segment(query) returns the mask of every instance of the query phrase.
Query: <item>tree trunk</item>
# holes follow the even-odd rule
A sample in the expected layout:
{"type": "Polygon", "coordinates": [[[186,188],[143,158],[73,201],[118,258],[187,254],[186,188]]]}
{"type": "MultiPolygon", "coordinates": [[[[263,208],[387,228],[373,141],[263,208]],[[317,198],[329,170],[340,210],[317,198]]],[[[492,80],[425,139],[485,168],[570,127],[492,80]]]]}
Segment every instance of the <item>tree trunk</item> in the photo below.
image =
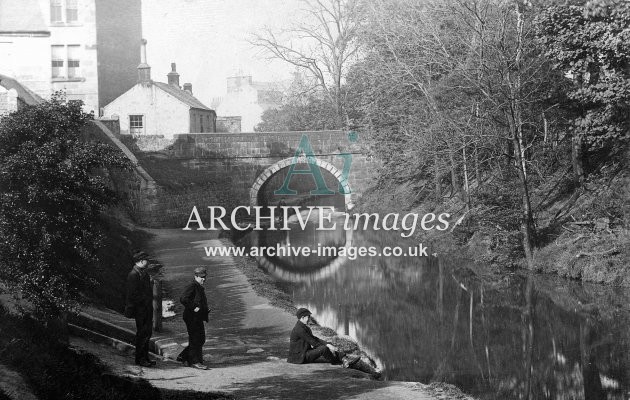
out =
{"type": "Polygon", "coordinates": [[[583,140],[582,136],[578,134],[574,134],[572,138],[572,160],[574,181],[576,185],[581,186],[584,182],[583,149],[583,140]]]}
{"type": "Polygon", "coordinates": [[[534,268],[533,250],[535,243],[535,235],[536,235],[532,209],[528,185],[528,181],[526,171],[526,166],[523,159],[523,154],[520,150],[520,145],[517,131],[513,138],[515,160],[522,192],[521,197],[521,225],[522,243],[529,270],[534,268]]]}
{"type": "Polygon", "coordinates": [[[510,108],[510,112],[507,116],[510,127],[511,140],[514,148],[515,165],[517,169],[519,178],[522,188],[521,224],[522,242],[529,270],[534,268],[533,249],[535,242],[535,229],[528,185],[527,169],[521,105],[521,68],[523,29],[524,19],[523,14],[520,8],[522,4],[516,3],[517,31],[517,48],[515,56],[515,62],[516,70],[513,75],[511,70],[508,69],[507,78],[511,93],[510,108]]]}
{"type": "Polygon", "coordinates": [[[474,152],[475,172],[475,177],[477,181],[477,187],[478,189],[482,187],[482,179],[480,171],[478,148],[476,142],[474,145],[474,152]]]}
{"type": "Polygon", "coordinates": [[[440,203],[442,199],[441,182],[441,178],[439,168],[439,158],[437,152],[435,152],[434,155],[434,176],[435,194],[436,202],[440,203]]]}
{"type": "Polygon", "coordinates": [[[544,142],[547,143],[548,143],[548,122],[544,112],[542,114],[543,124],[544,138],[544,142]]]}
{"type": "Polygon", "coordinates": [[[462,148],[463,164],[464,189],[462,192],[462,200],[465,202],[467,211],[470,210],[470,194],[469,179],[468,175],[467,162],[466,148],[465,144],[462,148]]]}
{"type": "Polygon", "coordinates": [[[461,189],[457,172],[457,165],[455,161],[454,151],[451,143],[449,141],[448,148],[449,158],[451,169],[451,181],[453,189],[453,194],[461,193],[461,189]]]}

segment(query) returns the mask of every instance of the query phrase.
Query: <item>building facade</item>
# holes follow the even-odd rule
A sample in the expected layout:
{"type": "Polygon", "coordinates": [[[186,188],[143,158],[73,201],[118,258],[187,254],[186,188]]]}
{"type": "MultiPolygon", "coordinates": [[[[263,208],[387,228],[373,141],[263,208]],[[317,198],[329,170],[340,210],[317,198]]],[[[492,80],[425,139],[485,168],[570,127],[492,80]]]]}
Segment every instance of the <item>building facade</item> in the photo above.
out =
{"type": "Polygon", "coordinates": [[[42,0],[0,0],[0,74],[14,78],[44,99],[57,91],[65,92],[67,100],[83,100],[84,110],[99,115],[99,108],[106,99],[99,95],[99,86],[113,92],[104,91],[111,99],[130,88],[135,81],[135,69],[128,65],[137,65],[141,31],[140,0],[42,0]],[[115,42],[117,42],[119,58],[112,57],[113,51],[106,44],[115,42]],[[111,24],[120,22],[122,15],[125,19],[118,30],[111,28],[111,24]],[[103,48],[103,54],[99,55],[99,48],[103,48]],[[116,76],[110,72],[115,70],[116,76]]]}
{"type": "Polygon", "coordinates": [[[212,104],[221,118],[226,118],[229,120],[239,117],[241,118],[241,128],[243,132],[253,132],[255,126],[261,122],[261,117],[264,111],[273,108],[279,108],[282,103],[283,94],[289,85],[289,82],[259,82],[253,81],[251,76],[236,76],[227,78],[227,92],[224,97],[214,99],[212,104]]]}
{"type": "Polygon", "coordinates": [[[99,107],[103,107],[128,90],[137,83],[137,67],[140,62],[140,50],[142,38],[142,27],[141,0],[96,0],[96,21],[99,107]]]}
{"type": "Polygon", "coordinates": [[[188,133],[216,132],[216,113],[193,96],[191,83],[184,83],[183,88],[179,86],[179,75],[176,70],[176,64],[171,64],[172,70],[167,76],[167,83],[152,81],[150,73],[150,68],[146,61],[146,50],[143,45],[141,63],[137,66],[138,74],[138,81],[136,85],[104,107],[104,118],[119,120],[120,133],[136,136],[145,135],[159,135],[171,139],[175,134],[188,133]]]}

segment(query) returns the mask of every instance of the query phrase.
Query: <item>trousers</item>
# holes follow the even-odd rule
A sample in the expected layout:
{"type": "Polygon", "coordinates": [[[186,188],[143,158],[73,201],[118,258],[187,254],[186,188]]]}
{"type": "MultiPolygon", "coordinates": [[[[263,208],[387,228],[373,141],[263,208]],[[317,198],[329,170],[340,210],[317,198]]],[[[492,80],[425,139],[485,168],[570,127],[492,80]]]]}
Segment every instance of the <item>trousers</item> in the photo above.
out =
{"type": "Polygon", "coordinates": [[[179,358],[192,364],[199,363],[203,363],[202,348],[206,340],[204,322],[198,319],[193,319],[191,320],[185,320],[189,339],[188,346],[180,353],[179,358]]]}
{"type": "Polygon", "coordinates": [[[341,352],[337,352],[337,354],[333,354],[330,350],[326,345],[321,345],[316,348],[312,349],[306,351],[305,356],[305,363],[311,363],[315,361],[321,357],[327,361],[331,363],[340,363],[345,354],[341,352]]]}
{"type": "Polygon", "coordinates": [[[135,318],[136,328],[135,349],[136,347],[135,358],[136,363],[140,362],[144,360],[149,360],[149,343],[152,333],[153,313],[151,307],[146,309],[140,309],[136,311],[135,318]]]}

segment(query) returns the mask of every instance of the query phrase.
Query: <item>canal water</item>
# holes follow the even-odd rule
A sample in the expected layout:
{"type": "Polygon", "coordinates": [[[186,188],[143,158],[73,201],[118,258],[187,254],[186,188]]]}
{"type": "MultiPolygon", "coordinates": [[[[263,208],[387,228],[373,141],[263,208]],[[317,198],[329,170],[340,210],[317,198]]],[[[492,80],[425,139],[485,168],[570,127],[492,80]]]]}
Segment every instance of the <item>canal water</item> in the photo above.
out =
{"type": "MultiPolygon", "coordinates": [[[[543,276],[512,272],[481,279],[469,269],[470,263],[457,259],[457,255],[442,254],[437,257],[354,256],[347,250],[345,256],[334,255],[310,256],[281,254],[273,257],[258,257],[258,264],[279,280],[286,282],[296,305],[308,307],[318,322],[354,339],[378,362],[385,379],[430,382],[448,382],[481,399],[630,399],[630,319],[626,311],[629,297],[625,290],[584,284],[543,276]]],[[[315,250],[320,246],[351,247],[366,246],[381,250],[388,246],[410,247],[418,244],[403,240],[397,232],[345,231],[339,223],[336,231],[316,231],[313,223],[304,230],[294,224],[291,231],[251,232],[242,245],[285,247],[308,246],[315,250]]]]}

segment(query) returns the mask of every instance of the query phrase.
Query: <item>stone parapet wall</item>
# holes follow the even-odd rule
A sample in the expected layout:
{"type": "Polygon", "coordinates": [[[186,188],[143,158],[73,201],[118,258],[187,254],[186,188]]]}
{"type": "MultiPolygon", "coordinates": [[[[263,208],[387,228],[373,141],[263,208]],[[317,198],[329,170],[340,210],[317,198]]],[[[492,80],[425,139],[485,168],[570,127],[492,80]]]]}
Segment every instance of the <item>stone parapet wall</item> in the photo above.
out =
{"type": "MultiPolygon", "coordinates": [[[[279,189],[302,139],[306,135],[317,162],[317,166],[324,177],[328,188],[339,197],[339,181],[350,157],[351,164],[347,182],[351,192],[349,196],[344,196],[346,206],[355,204],[365,190],[375,182],[380,165],[366,155],[361,143],[350,139],[346,133],[341,131],[225,134],[215,133],[191,134],[179,134],[170,139],[160,136],[143,136],[133,137],[122,134],[118,140],[103,124],[98,131],[127,153],[136,153],[128,156],[137,168],[129,174],[111,174],[116,190],[125,197],[136,220],[142,224],[150,227],[183,226],[193,204],[202,207],[210,205],[223,206],[229,209],[237,205],[252,205],[252,192],[264,204],[275,189],[279,189]],[[140,160],[151,157],[155,169],[155,160],[169,160],[204,177],[197,187],[187,187],[181,191],[167,190],[157,185],[139,163],[136,154],[140,160]],[[264,183],[274,176],[273,188],[264,183]],[[266,171],[270,176],[259,177],[266,171]]],[[[308,175],[300,175],[308,182],[312,177],[308,175]]],[[[287,202],[291,202],[290,196],[284,195],[287,202]]],[[[295,198],[304,198],[305,192],[295,198]]],[[[165,186],[169,186],[169,182],[162,182],[165,186]]],[[[299,163],[306,162],[302,158],[299,163]]]]}
{"type": "Polygon", "coordinates": [[[119,136],[120,136],[120,123],[119,119],[108,119],[102,118],[97,120],[107,127],[114,135],[119,136]]]}
{"type": "Polygon", "coordinates": [[[340,131],[317,131],[315,132],[282,132],[260,133],[224,133],[202,134],[175,134],[172,147],[163,149],[170,157],[179,158],[240,158],[279,157],[284,158],[293,156],[303,136],[306,135],[315,155],[325,155],[345,152],[352,153],[362,153],[361,142],[350,142],[347,133],[340,131]]]}
{"type": "MultiPolygon", "coordinates": [[[[346,204],[354,204],[368,186],[373,183],[377,175],[378,165],[368,158],[359,137],[350,135],[343,131],[316,131],[310,132],[230,133],[175,134],[171,140],[156,136],[141,136],[133,139],[132,148],[137,151],[156,153],[161,157],[181,161],[184,166],[207,174],[209,181],[222,182],[221,178],[230,177],[230,188],[226,188],[232,197],[238,198],[241,205],[250,205],[250,190],[257,180],[260,174],[272,165],[294,157],[298,148],[306,135],[313,153],[318,160],[325,161],[340,171],[344,170],[345,159],[341,154],[350,154],[352,162],[348,182],[352,193],[346,204]]],[[[325,175],[331,172],[322,170],[325,175]]],[[[339,189],[330,187],[331,191],[339,189]]]]}
{"type": "Polygon", "coordinates": [[[166,138],[161,135],[146,135],[133,137],[130,135],[122,135],[121,139],[132,151],[146,153],[161,153],[169,156],[173,154],[173,146],[176,142],[176,138],[166,138]]]}
{"type": "MultiPolygon", "coordinates": [[[[113,170],[105,172],[110,181],[111,188],[118,193],[125,202],[134,216],[149,215],[153,214],[158,204],[158,192],[159,188],[157,184],[138,162],[136,156],[100,121],[96,120],[91,122],[83,128],[83,135],[86,140],[103,142],[116,147],[129,159],[133,167],[130,171],[113,170]]],[[[144,223],[147,221],[140,221],[139,222],[144,223]]]]}

